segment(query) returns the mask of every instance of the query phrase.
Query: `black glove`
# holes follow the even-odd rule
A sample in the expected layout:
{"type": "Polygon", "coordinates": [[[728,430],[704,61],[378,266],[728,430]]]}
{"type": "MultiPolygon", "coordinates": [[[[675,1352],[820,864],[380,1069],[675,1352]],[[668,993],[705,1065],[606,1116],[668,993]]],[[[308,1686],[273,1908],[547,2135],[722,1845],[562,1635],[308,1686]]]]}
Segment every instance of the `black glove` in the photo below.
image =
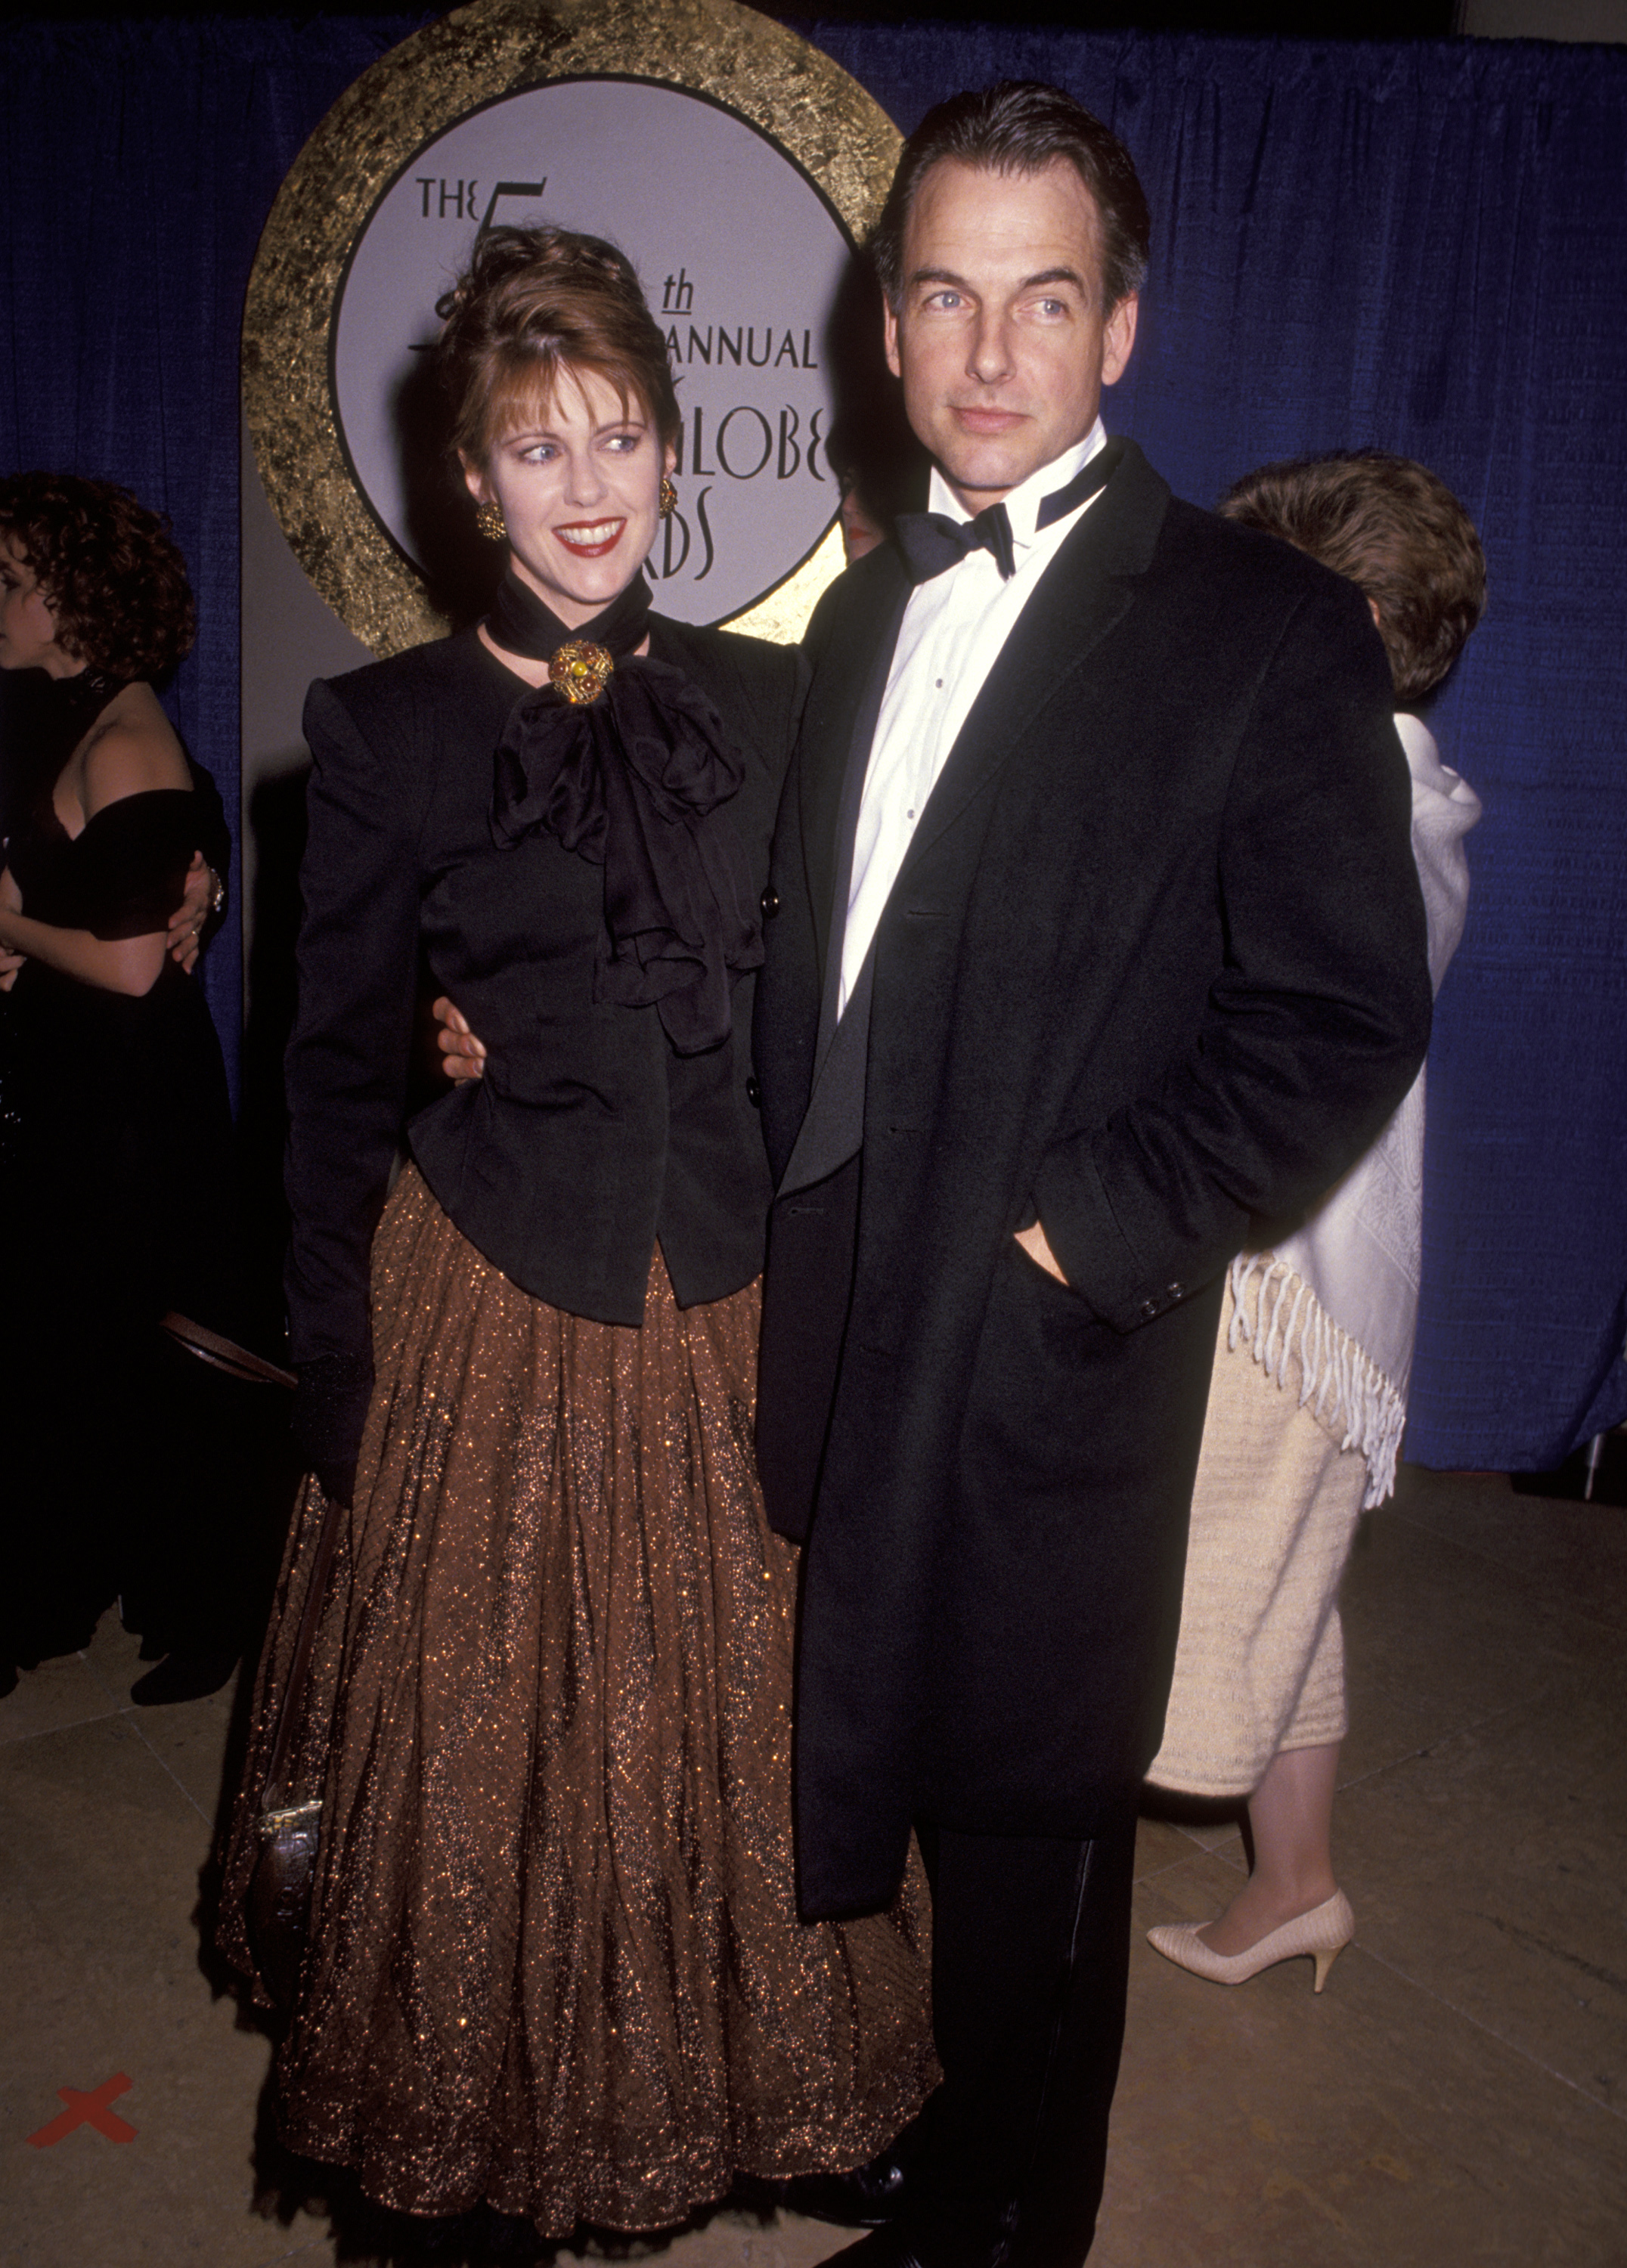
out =
{"type": "Polygon", "coordinates": [[[290,1413],[290,1428],[304,1469],[314,1472],[325,1495],[349,1505],[353,1498],[357,1464],[374,1377],[371,1357],[326,1356],[297,1365],[298,1382],[290,1413]]]}

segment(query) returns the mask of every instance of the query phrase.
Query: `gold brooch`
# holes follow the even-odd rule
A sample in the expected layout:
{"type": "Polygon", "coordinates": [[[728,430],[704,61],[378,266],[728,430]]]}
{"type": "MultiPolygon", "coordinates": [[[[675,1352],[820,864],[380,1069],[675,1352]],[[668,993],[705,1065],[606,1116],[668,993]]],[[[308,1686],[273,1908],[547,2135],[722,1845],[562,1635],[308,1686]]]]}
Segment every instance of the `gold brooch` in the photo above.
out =
{"type": "Polygon", "coordinates": [[[607,649],[588,640],[573,640],[559,647],[548,662],[550,682],[567,701],[573,704],[590,704],[602,695],[615,668],[614,658],[607,649]]]}

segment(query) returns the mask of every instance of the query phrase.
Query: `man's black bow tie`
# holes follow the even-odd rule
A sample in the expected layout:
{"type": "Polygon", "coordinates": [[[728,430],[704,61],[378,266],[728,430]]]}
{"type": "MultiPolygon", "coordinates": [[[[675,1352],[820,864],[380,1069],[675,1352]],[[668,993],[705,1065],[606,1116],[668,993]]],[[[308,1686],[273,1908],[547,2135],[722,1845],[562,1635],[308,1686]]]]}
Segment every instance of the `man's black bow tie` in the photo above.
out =
{"type": "MultiPolygon", "coordinates": [[[[1014,573],[1015,561],[1010,522],[1004,502],[990,506],[968,521],[957,521],[942,513],[901,514],[896,520],[896,537],[912,581],[918,584],[944,573],[975,549],[986,549],[992,554],[1004,581],[1014,573]]],[[[1122,451],[1117,444],[1110,441],[1062,489],[1042,500],[1035,517],[1036,534],[1069,514],[1104,487],[1120,460],[1122,451]]]]}
{"type": "Polygon", "coordinates": [[[986,549],[993,555],[1003,580],[1011,578],[1015,565],[1012,530],[1004,503],[997,503],[968,521],[957,521],[942,513],[901,514],[896,520],[896,536],[912,582],[919,584],[949,570],[976,549],[986,549]]]}

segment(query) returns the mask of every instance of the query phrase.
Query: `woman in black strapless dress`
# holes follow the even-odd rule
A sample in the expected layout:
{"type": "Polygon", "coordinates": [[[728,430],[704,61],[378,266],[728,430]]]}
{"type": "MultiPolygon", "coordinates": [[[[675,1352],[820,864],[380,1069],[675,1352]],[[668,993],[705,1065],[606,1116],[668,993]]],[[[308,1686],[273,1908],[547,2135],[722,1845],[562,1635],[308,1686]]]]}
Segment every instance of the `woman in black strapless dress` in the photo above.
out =
{"type": "Polygon", "coordinates": [[[209,1472],[212,1397],[156,1327],[172,1308],[224,1327],[230,1321],[231,1122],[219,1046],[200,989],[169,957],[167,931],[199,849],[225,868],[217,799],[195,791],[193,770],[147,680],[173,666],[192,642],[194,612],[183,563],[161,522],[115,487],[33,473],[0,482],[0,668],[39,674],[26,705],[27,729],[7,751],[6,837],[0,880],[0,1071],[10,1135],[0,1158],[0,1227],[15,1328],[0,1384],[9,1475],[0,1533],[0,1674],[84,1645],[112,1598],[121,1594],[125,1622],[169,1660],[136,1683],[138,1700],[176,1698],[208,1666],[221,1683],[241,1646],[233,1619],[231,1514],[209,1472]]]}

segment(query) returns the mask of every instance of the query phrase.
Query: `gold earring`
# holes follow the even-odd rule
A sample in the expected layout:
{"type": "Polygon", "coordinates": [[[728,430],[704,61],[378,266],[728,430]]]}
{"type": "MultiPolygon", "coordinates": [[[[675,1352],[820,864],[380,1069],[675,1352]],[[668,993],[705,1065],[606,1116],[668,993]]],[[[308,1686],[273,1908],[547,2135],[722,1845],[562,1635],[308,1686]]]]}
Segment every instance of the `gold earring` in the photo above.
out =
{"type": "Polygon", "coordinates": [[[495,501],[489,498],[479,503],[475,516],[476,529],[482,538],[494,543],[501,543],[506,540],[506,527],[500,507],[495,501]]]}
{"type": "Polygon", "coordinates": [[[675,486],[669,476],[663,475],[660,485],[659,496],[659,516],[663,519],[670,518],[677,508],[679,498],[675,486]]]}

